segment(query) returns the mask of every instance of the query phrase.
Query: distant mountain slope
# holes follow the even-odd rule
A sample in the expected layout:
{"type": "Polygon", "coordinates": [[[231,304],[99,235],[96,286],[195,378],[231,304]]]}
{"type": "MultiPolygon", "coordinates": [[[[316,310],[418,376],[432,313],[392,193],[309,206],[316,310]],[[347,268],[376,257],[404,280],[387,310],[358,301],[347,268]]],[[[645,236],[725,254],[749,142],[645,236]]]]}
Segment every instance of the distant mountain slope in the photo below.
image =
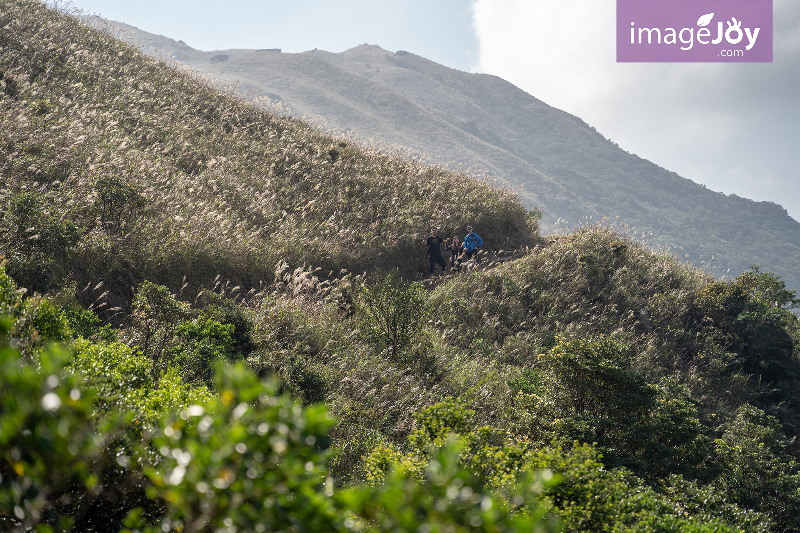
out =
{"type": "Polygon", "coordinates": [[[435,158],[484,168],[519,190],[527,206],[540,206],[544,212],[543,228],[551,228],[557,217],[575,223],[585,216],[621,217],[638,232],[652,232],[658,244],[682,249],[694,261],[714,259],[713,264],[737,274],[753,263],[783,276],[790,287],[800,287],[800,225],[781,207],[771,202],[756,202],[715,192],[623,150],[579,118],[551,107],[497,76],[463,73],[406,52],[393,53],[367,44],[337,54],[317,50],[295,55],[242,50],[199,52],[174,41],[133,29],[148,42],[198,69],[220,79],[239,80],[243,89],[280,99],[303,115],[322,118],[331,127],[354,130],[360,135],[419,149],[435,158]],[[212,64],[209,59],[216,54],[228,55],[229,61],[212,64]]]}

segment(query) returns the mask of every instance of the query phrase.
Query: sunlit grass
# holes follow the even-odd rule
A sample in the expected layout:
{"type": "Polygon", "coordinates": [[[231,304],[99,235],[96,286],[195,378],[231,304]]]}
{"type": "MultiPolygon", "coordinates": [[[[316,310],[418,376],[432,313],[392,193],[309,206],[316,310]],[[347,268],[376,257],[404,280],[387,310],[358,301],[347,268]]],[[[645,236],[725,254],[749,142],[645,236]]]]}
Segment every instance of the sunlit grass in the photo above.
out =
{"type": "Polygon", "coordinates": [[[424,271],[424,249],[421,242],[432,222],[448,233],[464,233],[467,224],[473,224],[492,248],[531,244],[535,232],[515,194],[462,174],[424,164],[398,146],[389,154],[346,137],[332,137],[299,120],[272,112],[238,94],[233,86],[218,86],[194,73],[150,58],[132,46],[86,25],[67,5],[29,1],[3,2],[0,11],[4,91],[0,92],[0,112],[3,118],[0,184],[5,198],[24,192],[40,193],[53,217],[77,221],[86,237],[98,233],[95,182],[110,175],[136,186],[149,203],[146,209],[126,222],[120,235],[84,238],[74,262],[91,265],[102,254],[105,262],[79,274],[101,278],[121,274],[175,285],[185,274],[194,287],[219,275],[251,287],[270,280],[275,265],[283,259],[295,267],[305,263],[329,270],[398,270],[411,278],[424,271]]]}

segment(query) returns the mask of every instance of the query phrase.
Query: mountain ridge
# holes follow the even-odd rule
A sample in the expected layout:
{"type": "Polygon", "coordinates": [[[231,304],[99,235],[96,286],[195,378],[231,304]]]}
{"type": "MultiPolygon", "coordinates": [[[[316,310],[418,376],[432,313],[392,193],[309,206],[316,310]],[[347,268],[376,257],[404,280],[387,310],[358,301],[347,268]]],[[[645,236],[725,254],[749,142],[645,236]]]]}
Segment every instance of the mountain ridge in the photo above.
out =
{"type": "Polygon", "coordinates": [[[554,231],[557,218],[574,224],[585,218],[621,218],[639,234],[652,234],[652,244],[672,248],[694,262],[706,264],[724,278],[726,271],[739,272],[754,264],[783,276],[790,287],[800,287],[800,223],[791,218],[784,208],[771,202],[758,202],[716,192],[624,150],[577,116],[558,110],[495,75],[460,72],[408,52],[391,53],[375,45],[361,45],[339,53],[316,50],[293,54],[240,50],[199,52],[165,37],[154,36],[130,26],[119,24],[156,48],[216,79],[239,79],[241,89],[287,104],[299,114],[320,119],[328,127],[419,150],[436,160],[485,169],[500,182],[516,190],[525,205],[543,210],[542,230],[554,231]],[[227,62],[211,64],[209,59],[218,53],[230,56],[227,62]]]}

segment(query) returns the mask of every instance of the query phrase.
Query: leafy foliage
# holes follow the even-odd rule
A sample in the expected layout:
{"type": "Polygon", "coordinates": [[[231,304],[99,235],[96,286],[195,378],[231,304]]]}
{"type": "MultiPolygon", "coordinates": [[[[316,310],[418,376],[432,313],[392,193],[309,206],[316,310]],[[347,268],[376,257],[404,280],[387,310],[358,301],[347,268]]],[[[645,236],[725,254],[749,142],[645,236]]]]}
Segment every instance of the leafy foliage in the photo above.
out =
{"type": "Polygon", "coordinates": [[[672,473],[694,478],[704,475],[700,467],[712,447],[707,430],[700,425],[696,407],[688,393],[676,384],[650,385],[630,368],[631,360],[623,346],[607,337],[591,342],[580,339],[560,339],[557,345],[542,357],[538,367],[543,385],[540,402],[534,409],[539,417],[552,421],[553,429],[544,433],[566,441],[595,442],[603,453],[605,463],[611,466],[626,466],[647,479],[660,478],[672,473]]]}
{"type": "Polygon", "coordinates": [[[178,346],[171,348],[168,358],[170,362],[183,370],[185,379],[190,382],[204,383],[210,386],[213,376],[213,367],[216,360],[232,361],[236,359],[236,355],[233,349],[234,342],[231,336],[235,327],[231,324],[222,324],[214,320],[201,317],[192,321],[186,321],[180,324],[175,330],[178,346]]]}
{"type": "Polygon", "coordinates": [[[79,238],[79,231],[72,222],[60,220],[55,207],[48,202],[39,194],[32,192],[23,192],[6,199],[5,223],[0,234],[0,241],[6,249],[9,272],[25,286],[35,290],[42,290],[50,287],[51,283],[58,282],[67,274],[64,264],[79,238]]]}
{"type": "Polygon", "coordinates": [[[541,489],[554,485],[551,474],[546,472],[537,477],[529,476],[520,482],[516,507],[491,493],[469,472],[459,468],[458,445],[453,442],[437,451],[435,458],[419,472],[414,469],[409,470],[403,463],[396,463],[377,490],[366,487],[352,488],[339,497],[361,517],[375,524],[374,530],[383,532],[417,530],[435,532],[454,531],[517,532],[528,531],[537,532],[560,531],[557,518],[548,515],[548,505],[539,498],[541,489]],[[519,509],[521,502],[528,502],[524,510],[519,509]]]}
{"type": "Polygon", "coordinates": [[[166,287],[157,285],[146,281],[140,286],[136,296],[133,301],[135,333],[143,355],[152,361],[152,368],[151,373],[155,381],[169,364],[164,359],[165,353],[175,333],[176,328],[188,314],[188,306],[184,303],[177,300],[166,287]]]}
{"type": "Polygon", "coordinates": [[[105,176],[98,179],[95,186],[97,194],[97,209],[101,223],[110,233],[115,234],[119,233],[124,223],[131,221],[136,212],[144,207],[147,203],[137,187],[129,184],[117,177],[105,176]]]}
{"type": "Polygon", "coordinates": [[[722,472],[715,483],[736,503],[745,507],[756,509],[776,518],[777,529],[781,531],[797,530],[800,525],[800,494],[797,490],[800,479],[800,469],[796,461],[785,453],[785,441],[775,420],[752,406],[746,405],[739,410],[736,417],[716,444],[722,472]]]}
{"type": "Polygon", "coordinates": [[[769,381],[787,377],[787,373],[792,374],[797,371],[792,363],[794,340],[787,330],[794,321],[794,316],[784,306],[795,306],[799,302],[795,297],[795,291],[788,291],[780,280],[772,274],[759,272],[757,266],[753,271],[744,273],[731,282],[717,282],[709,285],[697,294],[695,304],[705,320],[710,323],[706,328],[712,330],[710,334],[723,349],[737,354],[745,371],[769,381]]]}
{"type": "Polygon", "coordinates": [[[124,426],[115,419],[107,419],[97,427],[91,416],[93,393],[82,389],[78,380],[61,372],[67,354],[62,350],[50,349],[40,355],[38,368],[22,363],[17,353],[5,343],[0,350],[1,371],[0,382],[0,501],[0,520],[5,531],[26,531],[46,525],[59,532],[91,525],[104,505],[103,496],[123,490],[127,481],[124,476],[108,476],[119,466],[107,451],[124,426]]]}
{"type": "MultiPolygon", "coordinates": [[[[569,449],[559,445],[539,447],[531,440],[514,438],[509,432],[489,426],[472,429],[465,422],[470,413],[448,401],[421,412],[418,417],[429,429],[413,433],[408,440],[409,450],[406,454],[386,446],[378,446],[367,460],[368,475],[372,483],[396,483],[390,472],[402,472],[406,478],[424,480],[430,477],[429,468],[437,468],[442,454],[456,454],[450,461],[456,461],[486,486],[498,491],[500,502],[514,506],[539,501],[535,498],[525,497],[516,492],[530,482],[530,473],[538,471],[558,482],[542,484],[543,494],[553,514],[559,516],[568,531],[630,530],[635,531],[737,531],[741,528],[751,531],[765,531],[770,524],[764,515],[747,511],[726,501],[724,494],[710,488],[702,489],[678,476],[669,477],[669,490],[658,492],[642,484],[641,480],[624,469],[604,470],[597,450],[590,446],[574,444],[569,449]],[[436,427],[437,439],[420,439],[421,435],[430,436],[430,427],[436,427]],[[453,447],[451,440],[461,437],[461,448],[453,447]],[[686,513],[687,505],[692,505],[692,513],[686,513]]],[[[534,503],[534,508],[542,509],[541,503],[534,503]]]]}
{"type": "Polygon", "coordinates": [[[330,495],[332,488],[324,475],[324,457],[313,445],[323,439],[331,422],[321,406],[303,410],[287,398],[275,397],[273,387],[264,385],[243,367],[224,369],[220,366],[217,373],[220,400],[213,409],[205,409],[198,405],[190,406],[177,417],[170,415],[163,421],[164,435],[155,440],[155,445],[165,460],[159,467],[148,471],[154,490],[167,504],[167,516],[162,523],[167,527],[192,531],[225,528],[233,524],[250,531],[271,531],[293,529],[299,531],[344,531],[342,514],[338,512],[330,495]]]}
{"type": "Polygon", "coordinates": [[[397,273],[392,273],[373,285],[364,285],[359,295],[360,308],[370,329],[380,345],[390,347],[395,351],[399,352],[406,348],[421,331],[421,325],[425,321],[427,313],[426,304],[426,296],[419,285],[405,281],[397,273]]]}

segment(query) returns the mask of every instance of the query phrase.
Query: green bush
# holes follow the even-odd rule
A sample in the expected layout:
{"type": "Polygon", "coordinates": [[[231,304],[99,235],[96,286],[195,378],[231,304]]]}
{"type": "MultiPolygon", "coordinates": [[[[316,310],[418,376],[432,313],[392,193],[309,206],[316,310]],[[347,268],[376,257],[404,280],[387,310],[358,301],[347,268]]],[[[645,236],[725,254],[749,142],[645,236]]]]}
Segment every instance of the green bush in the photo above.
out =
{"type": "Polygon", "coordinates": [[[462,435],[468,433],[472,426],[472,422],[475,412],[452,400],[448,400],[422,410],[415,414],[416,428],[408,437],[409,445],[418,453],[426,453],[430,447],[441,448],[450,434],[462,435]]]}
{"type": "Polygon", "coordinates": [[[43,292],[67,276],[69,253],[79,240],[80,232],[72,221],[66,221],[50,213],[52,207],[47,205],[43,196],[37,193],[29,192],[15,195],[9,199],[4,223],[0,229],[0,241],[6,250],[7,268],[14,279],[23,286],[33,290],[43,292]]]}
{"type": "Polygon", "coordinates": [[[422,288],[418,284],[406,282],[397,273],[391,273],[377,283],[363,286],[358,297],[359,307],[365,323],[379,346],[392,348],[397,354],[410,345],[416,336],[420,334],[423,326],[427,320],[428,312],[426,304],[427,299],[422,288]]]}
{"type": "Polygon", "coordinates": [[[743,507],[766,513],[775,520],[777,531],[800,531],[800,467],[792,457],[785,453],[786,443],[778,422],[755,407],[744,405],[739,410],[736,417],[716,443],[715,455],[722,471],[714,484],[734,502],[743,507]]]}
{"type": "Polygon", "coordinates": [[[527,394],[540,394],[544,391],[540,372],[533,369],[523,369],[519,376],[513,379],[508,382],[509,388],[514,392],[521,392],[527,394]]]}
{"type": "Polygon", "coordinates": [[[305,405],[322,402],[325,398],[329,388],[325,374],[325,368],[309,359],[296,354],[292,354],[283,359],[285,365],[275,374],[281,378],[280,392],[287,392],[299,400],[305,405]]]}
{"type": "Polygon", "coordinates": [[[218,530],[234,526],[245,531],[333,531],[346,530],[343,524],[346,516],[331,497],[333,482],[325,477],[325,455],[313,446],[324,438],[331,423],[323,407],[302,408],[286,397],[274,397],[275,387],[261,382],[241,365],[225,369],[220,363],[217,367],[217,389],[221,394],[219,402],[213,407],[189,406],[179,416],[167,415],[162,420],[163,433],[153,443],[165,460],[156,468],[148,469],[147,474],[152,483],[151,495],[160,497],[167,506],[162,525],[166,530],[218,530]]]}
{"type": "MultiPolygon", "coordinates": [[[[92,416],[93,393],[81,387],[78,380],[61,372],[68,355],[62,350],[54,348],[43,351],[36,366],[23,363],[18,353],[3,342],[0,348],[0,528],[6,531],[48,530],[67,531],[91,521],[104,490],[108,490],[104,473],[117,466],[113,457],[102,452],[124,425],[118,420],[107,420],[98,426],[92,416]]],[[[116,478],[109,490],[114,491],[114,485],[123,481],[116,478]]]]}
{"type": "Polygon", "coordinates": [[[134,339],[137,343],[143,355],[151,360],[152,364],[151,371],[154,381],[158,381],[160,376],[170,365],[164,356],[172,341],[176,328],[189,314],[188,305],[177,300],[166,287],[145,281],[139,287],[133,302],[133,322],[135,335],[134,339]]]}
{"type": "MultiPolygon", "coordinates": [[[[437,423],[450,437],[460,439],[456,463],[467,471],[474,482],[493,490],[497,500],[514,506],[542,506],[541,497],[549,504],[552,514],[560,517],[566,531],[630,531],[654,533],[668,531],[732,532],[736,531],[767,532],[770,522],[766,516],[740,507],[728,501],[724,492],[711,487],[702,488],[677,476],[672,476],[659,492],[645,485],[642,480],[623,468],[604,469],[598,449],[586,444],[538,446],[528,439],[516,437],[502,429],[486,426],[461,434],[444,427],[448,425],[466,427],[462,415],[443,417],[452,419],[451,424],[437,423]],[[554,481],[541,486],[541,494],[534,497],[521,495],[520,491],[535,472],[550,472],[546,476],[554,481]]],[[[426,483],[431,467],[437,469],[442,453],[454,453],[451,442],[438,440],[421,453],[410,441],[407,454],[391,446],[379,445],[366,461],[368,476],[372,484],[393,483],[392,476],[426,483]]],[[[443,411],[455,414],[451,405],[443,411]]],[[[442,419],[432,413],[427,418],[442,419]]]]}
{"type": "Polygon", "coordinates": [[[658,385],[651,385],[631,368],[632,359],[626,346],[610,338],[602,337],[593,341],[560,338],[555,347],[541,357],[537,367],[542,385],[541,401],[536,406],[536,413],[552,424],[552,430],[544,433],[567,442],[574,440],[597,444],[603,455],[605,464],[612,467],[625,466],[650,481],[671,474],[681,474],[691,478],[707,476],[701,465],[711,450],[711,440],[706,429],[699,422],[696,403],[679,385],[666,381],[658,385]]]}
{"type": "Polygon", "coordinates": [[[257,348],[254,338],[253,313],[229,298],[224,297],[207,290],[202,292],[202,297],[207,299],[203,312],[203,316],[223,324],[233,325],[233,330],[230,334],[233,342],[231,350],[245,358],[257,348]]]}
{"type": "MultiPolygon", "coordinates": [[[[719,533],[741,531],[764,532],[766,521],[762,515],[747,512],[733,506],[721,508],[703,506],[695,515],[685,503],[688,498],[682,494],[668,497],[643,485],[640,480],[624,469],[607,470],[602,468],[598,451],[587,444],[573,446],[568,450],[558,446],[538,449],[527,456],[526,469],[549,469],[562,480],[545,493],[561,518],[567,531],[623,531],[655,533],[670,531],[719,533]],[[732,515],[736,520],[727,520],[732,515]]],[[[717,503],[723,498],[715,495],[717,503]]]]}
{"type": "Polygon", "coordinates": [[[60,308],[47,299],[37,295],[24,300],[20,314],[13,323],[10,333],[18,342],[18,347],[23,355],[30,360],[34,357],[36,349],[50,342],[57,342],[66,340],[70,335],[67,319],[60,308]]]}
{"type": "Polygon", "coordinates": [[[93,401],[97,414],[121,411],[133,412],[140,423],[151,426],[166,414],[180,410],[191,404],[207,404],[212,402],[212,397],[204,386],[197,387],[189,385],[182,380],[183,370],[174,367],[167,370],[162,374],[156,386],[151,374],[152,362],[147,358],[134,352],[131,348],[121,343],[96,343],[80,338],[73,345],[74,354],[69,363],[69,369],[80,378],[84,386],[97,391],[93,401]]]}
{"type": "Polygon", "coordinates": [[[235,327],[231,324],[222,324],[210,318],[200,317],[194,320],[183,322],[175,328],[176,344],[167,350],[167,360],[173,365],[181,369],[185,380],[190,383],[204,384],[211,388],[213,382],[213,370],[215,363],[219,360],[230,362],[242,357],[234,351],[234,342],[232,337],[235,327]]]}
{"type": "Polygon", "coordinates": [[[376,487],[356,487],[343,492],[337,497],[360,518],[366,520],[367,529],[382,532],[407,531],[443,532],[551,532],[560,531],[558,519],[549,512],[549,506],[543,501],[542,492],[552,485],[552,477],[548,472],[521,478],[517,488],[517,493],[508,501],[487,490],[473,475],[459,466],[460,446],[455,442],[447,442],[445,446],[433,451],[434,457],[420,472],[416,467],[409,468],[401,462],[393,465],[381,484],[376,487]]]}
{"type": "Polygon", "coordinates": [[[542,373],[546,397],[562,416],[590,417],[619,421],[642,422],[654,404],[656,390],[647,384],[643,378],[631,370],[631,358],[627,347],[607,337],[591,341],[578,338],[570,339],[561,337],[553,348],[540,358],[539,368],[542,373]]]}
{"type": "Polygon", "coordinates": [[[111,234],[115,235],[120,233],[124,224],[133,222],[137,213],[147,204],[146,200],[141,194],[141,189],[116,176],[108,176],[98,179],[95,184],[96,198],[95,206],[103,228],[111,234]]]}
{"type": "Polygon", "coordinates": [[[23,294],[27,291],[24,289],[20,289],[12,278],[6,273],[6,263],[0,260],[0,316],[12,318],[18,317],[21,311],[23,299],[23,294]]]}
{"type": "Polygon", "coordinates": [[[150,372],[150,363],[147,358],[137,355],[127,346],[121,343],[94,343],[85,339],[78,339],[72,346],[74,353],[69,363],[69,369],[81,378],[86,386],[97,391],[93,401],[95,408],[100,412],[131,409],[135,406],[139,406],[153,387],[153,381],[150,372]]]}
{"type": "Polygon", "coordinates": [[[797,317],[788,310],[799,303],[794,291],[786,290],[784,283],[771,273],[761,273],[756,266],[751,272],[746,272],[729,282],[713,282],[697,293],[694,303],[703,325],[699,328],[703,335],[726,351],[735,353],[739,356],[742,370],[767,382],[796,377],[800,374],[797,362],[793,360],[794,340],[789,330],[796,329],[797,317]]]}
{"type": "Polygon", "coordinates": [[[10,322],[8,333],[23,356],[30,360],[34,359],[35,353],[48,343],[64,341],[71,336],[68,320],[62,310],[50,300],[37,294],[28,298],[23,298],[28,290],[19,288],[14,281],[5,271],[5,264],[0,263],[0,316],[6,317],[10,322]]]}
{"type": "Polygon", "coordinates": [[[70,331],[74,338],[80,338],[91,339],[110,343],[116,340],[117,334],[116,330],[109,324],[103,324],[100,318],[92,311],[83,308],[77,305],[64,307],[63,310],[64,314],[67,320],[70,331]]]}

